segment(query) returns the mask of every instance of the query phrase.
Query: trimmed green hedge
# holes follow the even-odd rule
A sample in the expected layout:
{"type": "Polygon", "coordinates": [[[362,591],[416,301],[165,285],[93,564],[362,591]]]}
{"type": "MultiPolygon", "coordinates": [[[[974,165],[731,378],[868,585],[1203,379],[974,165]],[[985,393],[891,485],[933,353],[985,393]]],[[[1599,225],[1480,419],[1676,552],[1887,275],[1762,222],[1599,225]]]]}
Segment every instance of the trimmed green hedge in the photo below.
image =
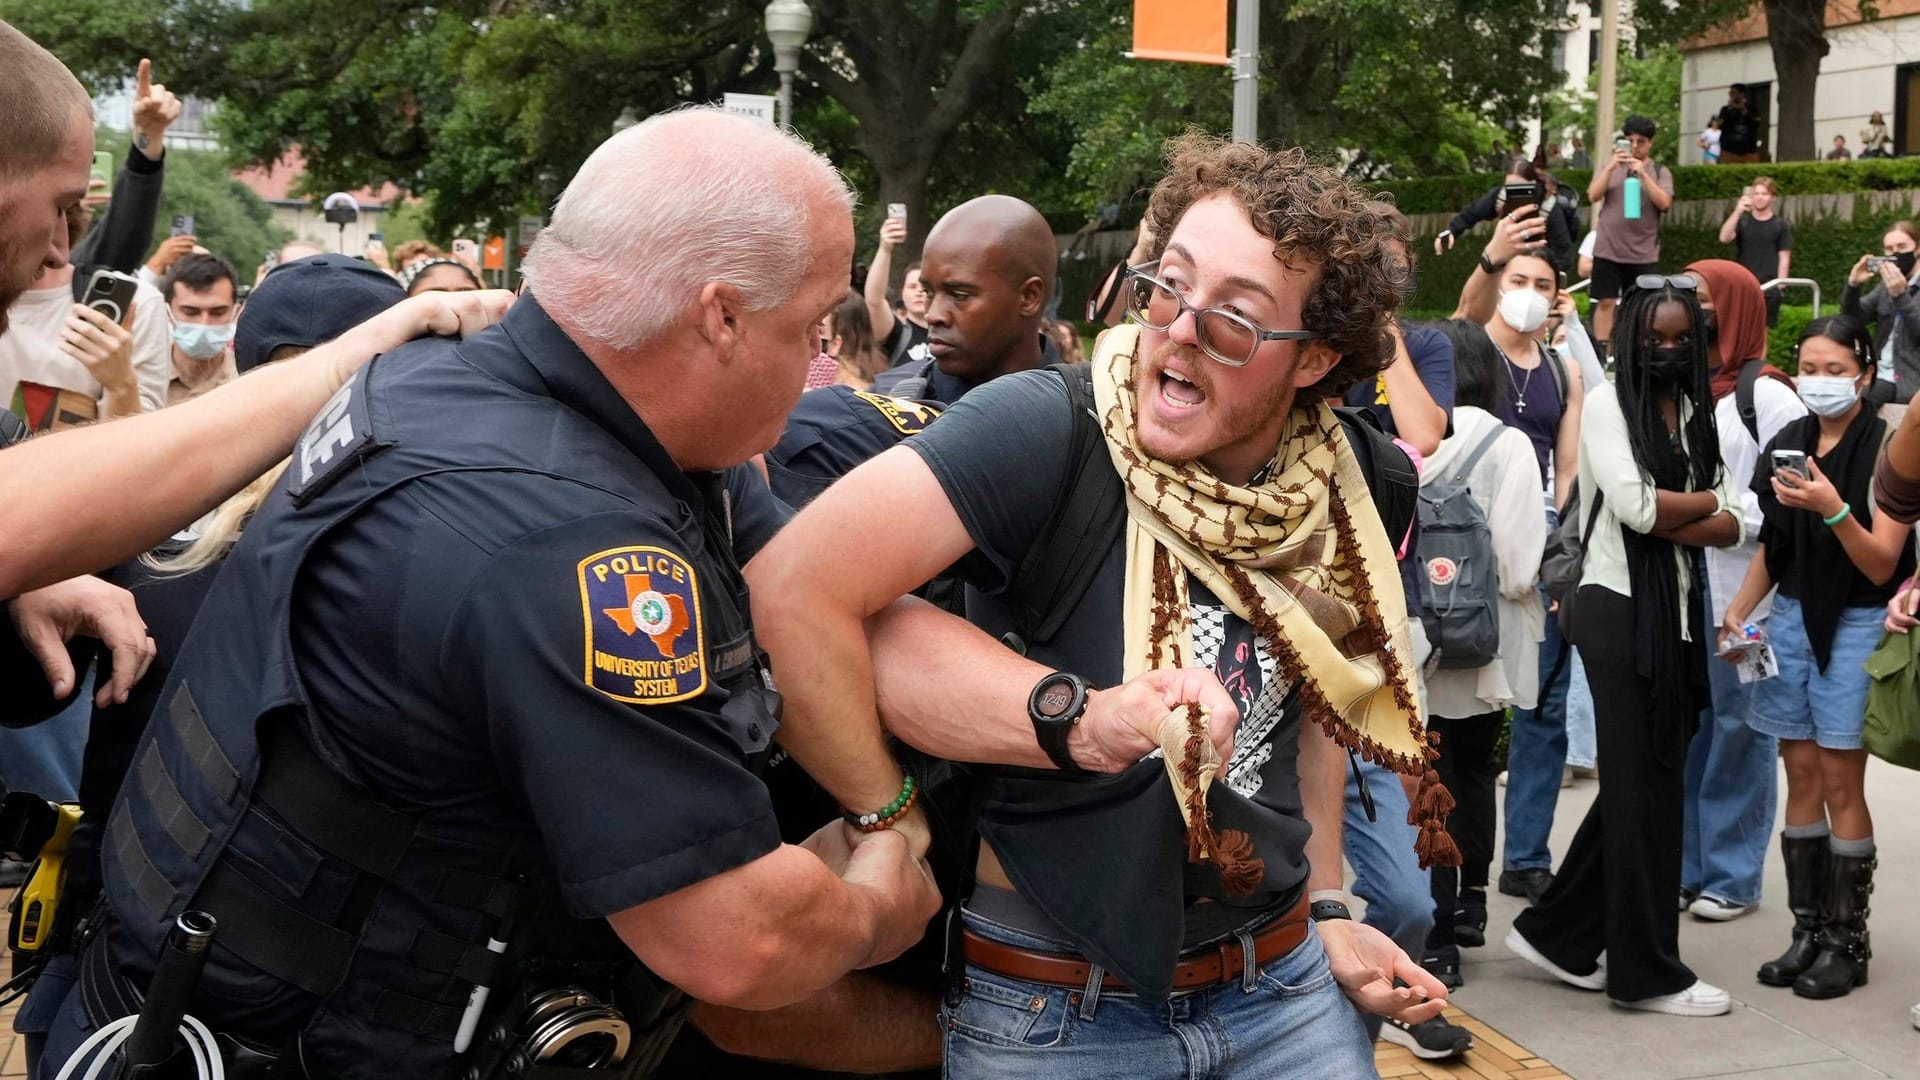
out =
{"type": "MultiPolygon", "coordinates": [[[[1812,278],[1821,284],[1823,313],[1836,313],[1848,272],[1861,255],[1880,252],[1882,237],[1894,222],[1908,215],[1902,212],[1867,213],[1863,201],[1852,219],[1833,217],[1794,227],[1793,276],[1812,278]]],[[[1417,241],[1420,257],[1417,288],[1409,306],[1417,309],[1451,311],[1484,245],[1486,230],[1482,227],[1444,256],[1433,256],[1429,237],[1417,241]]],[[[1662,229],[1662,266],[1672,273],[1695,261],[1708,258],[1734,258],[1734,245],[1719,243],[1717,225],[1687,228],[1669,224],[1662,229]]],[[[1789,303],[1810,304],[1811,297],[1804,288],[1791,291],[1787,297],[1789,303]]]]}
{"type": "MultiPolygon", "coordinates": [[[[1758,176],[1770,176],[1779,182],[1784,195],[1816,195],[1868,190],[1888,190],[1920,187],[1920,157],[1829,163],[1804,162],[1749,165],[1681,166],[1673,168],[1677,197],[1682,200],[1737,198],[1743,188],[1758,176]]],[[[1478,174],[1382,182],[1371,186],[1375,191],[1392,193],[1399,208],[1409,214],[1457,212],[1503,179],[1503,173],[1478,174]]],[[[1556,177],[1580,190],[1585,204],[1584,192],[1591,179],[1591,171],[1569,169],[1556,172],[1556,177]]]]}

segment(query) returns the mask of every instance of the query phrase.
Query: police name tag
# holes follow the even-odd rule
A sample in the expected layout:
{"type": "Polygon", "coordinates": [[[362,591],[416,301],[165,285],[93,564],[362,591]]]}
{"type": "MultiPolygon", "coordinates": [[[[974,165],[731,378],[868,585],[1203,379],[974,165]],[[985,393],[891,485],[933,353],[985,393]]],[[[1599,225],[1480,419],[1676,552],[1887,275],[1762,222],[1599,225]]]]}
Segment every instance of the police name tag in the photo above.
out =
{"type": "Polygon", "coordinates": [[[393,444],[375,441],[367,398],[366,379],[372,368],[371,363],[332,396],[296,444],[290,459],[288,492],[296,506],[303,506],[353,466],[393,444]]]}
{"type": "Polygon", "coordinates": [[[616,700],[639,704],[663,704],[690,699],[706,691],[708,679],[696,576],[691,564],[676,554],[657,547],[633,546],[603,550],[582,560],[578,567],[585,632],[584,681],[616,700]]]}

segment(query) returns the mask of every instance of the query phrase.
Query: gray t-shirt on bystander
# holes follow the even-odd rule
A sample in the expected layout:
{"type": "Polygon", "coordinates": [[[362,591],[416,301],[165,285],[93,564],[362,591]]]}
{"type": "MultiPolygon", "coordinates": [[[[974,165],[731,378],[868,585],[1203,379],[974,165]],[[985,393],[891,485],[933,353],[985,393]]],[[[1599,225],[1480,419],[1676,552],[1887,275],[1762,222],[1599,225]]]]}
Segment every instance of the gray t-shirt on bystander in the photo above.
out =
{"type": "MultiPolygon", "coordinates": [[[[1632,172],[1623,168],[1612,170],[1605,200],[1599,211],[1598,235],[1594,254],[1598,258],[1624,264],[1650,264],[1659,262],[1660,252],[1659,232],[1662,213],[1642,189],[1641,214],[1637,220],[1624,217],[1624,181],[1632,172]]],[[[1657,183],[1670,197],[1675,190],[1671,170],[1649,161],[1641,183],[1657,183]]]]}

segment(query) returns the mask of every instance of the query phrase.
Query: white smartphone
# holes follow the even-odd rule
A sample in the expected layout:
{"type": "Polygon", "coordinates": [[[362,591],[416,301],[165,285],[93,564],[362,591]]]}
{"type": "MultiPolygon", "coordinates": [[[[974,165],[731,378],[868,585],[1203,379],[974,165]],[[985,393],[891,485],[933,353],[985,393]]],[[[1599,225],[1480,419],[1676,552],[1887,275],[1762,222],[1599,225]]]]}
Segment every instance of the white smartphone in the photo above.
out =
{"type": "Polygon", "coordinates": [[[1806,455],[1804,451],[1788,449],[1774,449],[1771,454],[1771,463],[1776,474],[1784,472],[1795,474],[1800,481],[1805,481],[1809,475],[1805,463],[1806,455]]]}
{"type": "Polygon", "coordinates": [[[905,203],[889,203],[887,210],[887,216],[890,218],[895,218],[904,220],[907,216],[907,208],[905,203]]]}

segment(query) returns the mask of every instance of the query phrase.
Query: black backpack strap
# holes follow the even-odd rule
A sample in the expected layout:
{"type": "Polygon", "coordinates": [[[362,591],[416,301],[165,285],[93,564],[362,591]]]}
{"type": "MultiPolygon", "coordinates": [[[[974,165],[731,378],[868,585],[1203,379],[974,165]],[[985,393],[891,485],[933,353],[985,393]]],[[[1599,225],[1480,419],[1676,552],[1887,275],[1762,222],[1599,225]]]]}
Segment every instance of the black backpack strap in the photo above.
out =
{"type": "Polygon", "coordinates": [[[1014,628],[1004,642],[1024,655],[1030,645],[1051,640],[1090,585],[1126,513],[1125,489],[1111,459],[1095,411],[1091,371],[1088,363],[1048,365],[1065,384],[1074,416],[1073,447],[1063,486],[1052,513],[1029,548],[1010,584],[1009,593],[1014,602],[1014,628]]]}
{"type": "Polygon", "coordinates": [[[1740,370],[1735,389],[1736,404],[1740,418],[1752,438],[1758,445],[1757,414],[1755,399],[1757,382],[1762,372],[1762,365],[1767,362],[1759,357],[1744,362],[1740,370]]]}
{"type": "Polygon", "coordinates": [[[929,360],[918,372],[897,382],[886,391],[888,396],[911,400],[920,400],[926,398],[931,376],[935,368],[935,361],[929,360]]]}
{"type": "Polygon", "coordinates": [[[1375,509],[1396,550],[1412,528],[1417,514],[1419,491],[1419,475],[1406,453],[1382,430],[1376,417],[1369,409],[1341,406],[1333,409],[1346,430],[1348,441],[1367,480],[1375,509]]]}
{"type": "Polygon", "coordinates": [[[1559,401],[1563,414],[1569,399],[1569,378],[1565,365],[1556,351],[1536,343],[1543,362],[1548,368],[1553,379],[1559,401]]]}

